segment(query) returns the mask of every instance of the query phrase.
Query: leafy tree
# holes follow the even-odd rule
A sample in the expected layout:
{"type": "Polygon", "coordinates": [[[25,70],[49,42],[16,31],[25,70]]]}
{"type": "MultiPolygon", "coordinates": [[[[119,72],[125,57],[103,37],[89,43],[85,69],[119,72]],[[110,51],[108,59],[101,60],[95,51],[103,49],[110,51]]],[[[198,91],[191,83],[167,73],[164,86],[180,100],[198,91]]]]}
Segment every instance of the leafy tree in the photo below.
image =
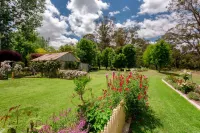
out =
{"type": "Polygon", "coordinates": [[[111,46],[110,45],[110,43],[112,39],[113,26],[113,22],[110,18],[106,17],[104,17],[102,21],[101,19],[101,22],[98,24],[96,32],[97,36],[96,34],[96,39],[99,40],[99,49],[102,51],[107,47],[111,46]]]}
{"type": "Polygon", "coordinates": [[[99,68],[99,71],[101,69],[102,57],[102,55],[100,51],[97,51],[96,58],[96,63],[99,68]]]}
{"type": "Polygon", "coordinates": [[[151,53],[153,58],[152,58],[154,65],[158,66],[158,67],[159,73],[160,71],[162,68],[163,67],[169,65],[169,64],[171,60],[171,54],[170,45],[165,42],[164,40],[160,40],[155,46],[155,48],[154,48],[152,53],[151,53]]]}
{"type": "Polygon", "coordinates": [[[113,61],[113,66],[116,68],[120,68],[121,69],[126,67],[126,56],[125,55],[121,53],[121,54],[116,55],[113,61]]]}
{"type": "Polygon", "coordinates": [[[102,65],[106,67],[107,70],[107,66],[108,68],[110,66],[110,62],[109,55],[114,52],[112,48],[107,48],[103,50],[102,55],[102,65]]]}
{"type": "Polygon", "coordinates": [[[11,48],[11,36],[14,28],[15,29],[22,30],[23,32],[23,36],[28,40],[31,35],[31,34],[35,29],[41,25],[42,15],[43,11],[44,13],[45,5],[45,0],[2,0],[0,4],[1,4],[0,13],[0,49],[7,49],[11,48]]]}
{"type": "Polygon", "coordinates": [[[172,13],[176,14],[176,22],[178,23],[177,26],[169,30],[163,38],[169,42],[170,44],[174,44],[178,45],[187,44],[190,48],[192,50],[197,53],[200,58],[200,16],[200,11],[199,6],[200,8],[200,4],[199,0],[171,0],[170,4],[169,5],[169,11],[174,12],[172,13]]]}
{"type": "Polygon", "coordinates": [[[115,53],[118,54],[123,53],[123,47],[118,47],[115,49],[115,53]]]}
{"type": "Polygon", "coordinates": [[[85,39],[82,39],[78,42],[77,47],[77,56],[80,58],[81,62],[85,63],[92,64],[93,60],[95,60],[96,54],[96,44],[93,42],[89,40],[85,39]]]}
{"type": "Polygon", "coordinates": [[[82,37],[89,40],[90,40],[94,42],[95,42],[96,38],[95,40],[95,35],[93,34],[87,34],[82,37]]]}
{"type": "Polygon", "coordinates": [[[144,64],[148,67],[152,64],[153,64],[153,56],[152,56],[154,51],[155,45],[149,45],[146,49],[144,53],[143,54],[143,60],[144,64]]]}
{"type": "Polygon", "coordinates": [[[124,28],[120,28],[116,30],[114,34],[114,40],[116,44],[116,46],[121,47],[122,47],[127,44],[125,43],[129,43],[127,42],[128,40],[128,32],[129,34],[128,30],[122,29],[124,28]]]}
{"type": "Polygon", "coordinates": [[[71,52],[75,53],[75,47],[71,45],[67,45],[67,44],[63,46],[60,46],[59,51],[62,52],[71,52]]]}
{"type": "Polygon", "coordinates": [[[125,45],[123,48],[123,54],[125,55],[126,59],[127,63],[126,61],[126,66],[129,68],[131,68],[135,66],[136,59],[135,61],[136,55],[135,57],[136,53],[134,46],[131,44],[127,44],[129,45],[125,45]]]}

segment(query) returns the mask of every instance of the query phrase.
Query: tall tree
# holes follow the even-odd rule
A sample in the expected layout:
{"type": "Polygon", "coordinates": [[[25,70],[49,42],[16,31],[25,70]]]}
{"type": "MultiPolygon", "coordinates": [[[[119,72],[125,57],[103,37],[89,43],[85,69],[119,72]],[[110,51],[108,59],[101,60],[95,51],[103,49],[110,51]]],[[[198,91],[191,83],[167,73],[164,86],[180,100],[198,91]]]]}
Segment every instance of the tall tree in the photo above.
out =
{"type": "Polygon", "coordinates": [[[169,65],[169,64],[171,60],[171,54],[170,45],[164,41],[162,40],[161,40],[155,45],[155,49],[154,47],[152,54],[151,52],[152,56],[152,58],[154,65],[158,66],[158,67],[159,73],[161,69],[166,66],[169,65]]]}
{"type": "Polygon", "coordinates": [[[103,21],[102,19],[98,25],[97,23],[96,37],[99,43],[98,42],[99,46],[99,48],[102,52],[106,47],[109,47],[110,45],[111,39],[112,41],[112,37],[114,26],[113,28],[114,23],[113,25],[113,20],[109,19],[111,18],[105,17],[104,16],[103,21]]]}
{"type": "Polygon", "coordinates": [[[93,42],[89,40],[85,39],[82,39],[78,42],[77,47],[77,56],[80,58],[81,62],[90,64],[91,66],[94,59],[95,61],[96,53],[96,44],[93,42]]]}
{"type": "Polygon", "coordinates": [[[136,52],[134,46],[131,44],[127,44],[129,45],[125,45],[123,49],[123,54],[125,55],[127,63],[126,64],[127,67],[130,68],[134,67],[136,64],[135,65],[136,61],[136,52]]]}
{"type": "Polygon", "coordinates": [[[176,22],[178,23],[176,27],[169,30],[165,36],[164,35],[164,39],[165,39],[172,44],[178,44],[183,45],[181,44],[186,44],[191,47],[189,48],[199,55],[200,58],[200,1],[198,0],[172,0],[169,5],[169,10],[175,13],[176,15],[176,22]]]}
{"type": "Polygon", "coordinates": [[[111,48],[107,48],[103,50],[102,53],[102,65],[106,67],[106,70],[110,65],[110,61],[111,63],[109,56],[110,58],[111,53],[112,53],[115,51],[111,48]]]}
{"type": "Polygon", "coordinates": [[[41,25],[42,15],[43,11],[44,13],[45,5],[45,0],[1,0],[0,5],[1,5],[0,12],[0,37],[1,49],[9,49],[11,44],[10,42],[11,40],[11,34],[14,30],[19,29],[23,32],[23,34],[25,37],[25,39],[29,39],[30,35],[35,29],[41,25]]]}

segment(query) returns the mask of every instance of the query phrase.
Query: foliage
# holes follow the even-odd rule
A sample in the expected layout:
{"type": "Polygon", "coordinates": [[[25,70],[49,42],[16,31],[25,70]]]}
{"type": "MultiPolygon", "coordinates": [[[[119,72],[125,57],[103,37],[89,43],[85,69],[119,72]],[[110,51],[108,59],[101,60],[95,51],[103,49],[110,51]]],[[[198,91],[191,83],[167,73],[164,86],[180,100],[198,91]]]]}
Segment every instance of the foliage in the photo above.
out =
{"type": "Polygon", "coordinates": [[[60,46],[59,51],[62,52],[71,52],[75,53],[75,51],[76,51],[74,46],[72,45],[62,45],[64,46],[60,46]]]}
{"type": "Polygon", "coordinates": [[[149,67],[151,63],[152,65],[153,61],[153,53],[155,46],[156,45],[149,45],[146,49],[144,53],[143,54],[143,61],[146,66],[149,67]]]}
{"type": "Polygon", "coordinates": [[[11,70],[11,67],[8,62],[4,61],[5,62],[1,62],[0,73],[0,79],[8,79],[8,72],[12,71],[11,70]]]}
{"type": "Polygon", "coordinates": [[[108,62],[111,62],[109,56],[110,55],[115,52],[113,50],[112,48],[107,48],[103,50],[102,53],[102,65],[106,67],[106,70],[110,65],[109,66],[110,63],[108,62]]]}
{"type": "Polygon", "coordinates": [[[43,54],[48,52],[46,50],[42,48],[39,48],[34,51],[37,53],[43,54]]]}
{"type": "Polygon", "coordinates": [[[84,115],[88,105],[87,106],[88,102],[84,99],[83,95],[86,93],[86,85],[92,80],[88,77],[86,76],[84,77],[80,77],[76,79],[74,79],[74,83],[76,86],[74,89],[74,90],[79,97],[82,103],[83,104],[79,105],[79,110],[78,112],[82,115],[84,115]]]}
{"type": "Polygon", "coordinates": [[[116,68],[120,68],[121,69],[126,67],[126,61],[127,63],[126,56],[123,54],[120,54],[116,55],[113,61],[113,66],[116,68]]]}
{"type": "Polygon", "coordinates": [[[0,62],[7,61],[5,60],[16,61],[21,61],[22,59],[21,55],[17,52],[8,50],[1,50],[0,53],[0,62]]]}
{"type": "Polygon", "coordinates": [[[82,39],[78,42],[77,47],[77,56],[80,58],[81,62],[85,63],[92,64],[92,63],[95,58],[96,54],[96,44],[93,42],[89,40],[85,39],[82,39]]]}
{"type": "Polygon", "coordinates": [[[200,94],[199,94],[195,92],[189,92],[187,96],[189,96],[187,97],[196,101],[199,101],[200,99],[200,94]]]}
{"type": "Polygon", "coordinates": [[[44,62],[31,62],[31,65],[30,66],[37,72],[41,72],[42,76],[49,77],[49,78],[56,77],[57,77],[58,73],[58,70],[61,66],[60,62],[56,61],[48,61],[44,62]]]}
{"type": "Polygon", "coordinates": [[[23,67],[21,65],[17,64],[16,64],[13,69],[15,76],[20,76],[20,75],[22,72],[23,67]]]}
{"type": "Polygon", "coordinates": [[[71,70],[59,70],[59,72],[60,78],[67,79],[76,79],[74,78],[82,77],[87,75],[87,72],[83,71],[71,70]]]}
{"type": "Polygon", "coordinates": [[[69,62],[65,62],[64,67],[64,69],[69,69],[73,70],[74,69],[78,69],[79,65],[79,63],[71,61],[67,61],[69,62]]]}
{"type": "Polygon", "coordinates": [[[178,46],[180,46],[184,43],[186,45],[190,47],[189,49],[194,52],[199,56],[200,54],[200,47],[199,43],[200,39],[199,36],[200,32],[199,28],[200,24],[200,12],[199,8],[200,4],[199,0],[171,0],[168,7],[169,11],[170,11],[176,14],[177,25],[169,30],[164,37],[167,41],[178,46]]]}
{"type": "Polygon", "coordinates": [[[15,29],[20,29],[22,30],[25,37],[28,38],[30,37],[30,33],[32,33],[37,27],[41,26],[42,16],[43,11],[44,13],[45,7],[45,0],[33,0],[29,1],[19,0],[3,0],[1,3],[1,10],[0,8],[1,16],[1,21],[4,23],[0,23],[0,36],[4,36],[1,39],[2,44],[2,49],[7,49],[11,48],[11,37],[13,32],[17,30],[12,30],[15,29]]]}
{"type": "Polygon", "coordinates": [[[122,28],[118,28],[115,32],[113,36],[114,36],[114,40],[116,44],[116,46],[121,47],[125,46],[126,45],[128,40],[128,34],[129,36],[128,32],[129,33],[126,29],[122,28]]]}
{"type": "Polygon", "coordinates": [[[186,94],[190,92],[195,90],[196,85],[194,83],[188,82],[182,82],[184,83],[180,84],[178,89],[182,91],[182,92],[186,94]]]}
{"type": "Polygon", "coordinates": [[[41,56],[43,56],[43,54],[39,53],[34,53],[30,54],[27,58],[30,60],[32,60],[41,56]]]}
{"type": "Polygon", "coordinates": [[[104,129],[104,127],[107,123],[110,118],[112,112],[111,108],[105,106],[107,105],[100,103],[96,102],[98,103],[94,103],[96,104],[92,106],[87,109],[86,116],[88,124],[90,124],[91,125],[90,130],[90,132],[99,132],[104,129]],[[100,107],[101,106],[103,107],[100,107]]]}
{"type": "Polygon", "coordinates": [[[102,55],[100,51],[97,51],[96,58],[96,64],[99,68],[99,70],[100,70],[102,62],[102,55]]]}
{"type": "Polygon", "coordinates": [[[136,53],[134,46],[132,44],[128,44],[124,46],[123,49],[123,54],[125,55],[127,63],[126,64],[127,67],[130,68],[134,67],[136,62],[135,58],[136,60],[136,55],[135,57],[136,53]]]}
{"type": "Polygon", "coordinates": [[[183,73],[180,74],[183,78],[185,81],[185,82],[191,78],[192,76],[191,72],[189,72],[185,70],[184,69],[183,73]]]}
{"type": "Polygon", "coordinates": [[[114,91],[114,95],[117,91],[118,95],[116,98],[116,100],[122,96],[123,96],[125,103],[126,114],[127,118],[131,117],[133,118],[137,118],[140,114],[140,112],[143,112],[148,104],[148,96],[147,92],[148,88],[148,80],[146,76],[135,73],[134,75],[131,71],[128,75],[120,75],[118,76],[113,73],[112,79],[109,83],[109,88],[114,91]]]}
{"type": "Polygon", "coordinates": [[[175,83],[179,80],[174,76],[172,75],[168,75],[166,79],[173,82],[174,83],[175,83]]]}

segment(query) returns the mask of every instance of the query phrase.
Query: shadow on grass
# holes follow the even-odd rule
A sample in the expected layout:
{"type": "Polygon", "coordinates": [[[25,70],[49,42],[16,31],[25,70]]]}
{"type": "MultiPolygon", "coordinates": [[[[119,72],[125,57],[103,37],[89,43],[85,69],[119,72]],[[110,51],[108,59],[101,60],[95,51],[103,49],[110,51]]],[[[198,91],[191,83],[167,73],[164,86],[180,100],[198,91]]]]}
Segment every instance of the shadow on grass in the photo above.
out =
{"type": "Polygon", "coordinates": [[[175,76],[179,76],[179,74],[172,72],[164,71],[159,72],[162,74],[175,76]]]}
{"type": "Polygon", "coordinates": [[[149,110],[145,112],[140,115],[140,119],[138,120],[134,120],[133,118],[130,129],[130,133],[144,133],[155,132],[155,129],[164,126],[161,123],[159,118],[157,118],[153,110],[149,109],[147,109],[149,110]]]}

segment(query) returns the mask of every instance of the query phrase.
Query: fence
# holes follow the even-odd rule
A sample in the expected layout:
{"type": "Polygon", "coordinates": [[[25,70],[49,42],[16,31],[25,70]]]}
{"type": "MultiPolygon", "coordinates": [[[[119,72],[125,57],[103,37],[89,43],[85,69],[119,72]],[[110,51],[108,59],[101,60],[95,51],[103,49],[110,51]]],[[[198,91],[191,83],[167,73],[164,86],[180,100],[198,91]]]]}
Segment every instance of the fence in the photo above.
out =
{"type": "Polygon", "coordinates": [[[103,133],[122,133],[124,125],[125,125],[125,116],[124,103],[122,100],[119,105],[118,104],[117,108],[114,109],[111,117],[106,126],[105,126],[103,131],[100,132],[103,133]]]}

